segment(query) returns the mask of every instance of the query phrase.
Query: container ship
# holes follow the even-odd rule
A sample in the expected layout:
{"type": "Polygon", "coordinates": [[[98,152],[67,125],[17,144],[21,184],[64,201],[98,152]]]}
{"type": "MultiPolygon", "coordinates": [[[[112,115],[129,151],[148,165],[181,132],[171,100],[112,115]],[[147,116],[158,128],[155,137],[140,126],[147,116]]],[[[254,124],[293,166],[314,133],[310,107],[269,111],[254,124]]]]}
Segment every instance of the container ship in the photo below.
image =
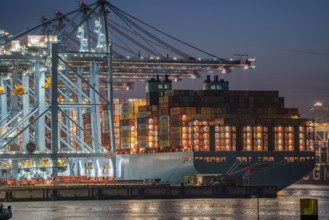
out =
{"type": "MultiPolygon", "coordinates": [[[[314,139],[314,130],[313,123],[306,119],[300,118],[297,108],[284,108],[284,98],[279,96],[279,91],[245,91],[229,90],[229,82],[214,76],[213,81],[209,75],[203,83],[203,90],[173,90],[171,80],[166,76],[162,81],[159,77],[150,79],[146,83],[146,99],[115,100],[114,106],[115,112],[116,162],[115,175],[117,179],[129,180],[140,179],[157,179],[170,184],[178,184],[184,182],[184,178],[191,176],[197,176],[196,182],[202,181],[202,176],[214,176],[234,180],[242,184],[275,185],[278,189],[282,189],[298,181],[312,170],[315,166],[314,139]]],[[[103,133],[103,144],[109,143],[109,137],[105,135],[108,128],[104,120],[103,133]]],[[[105,109],[102,114],[107,114],[105,109]]]]}

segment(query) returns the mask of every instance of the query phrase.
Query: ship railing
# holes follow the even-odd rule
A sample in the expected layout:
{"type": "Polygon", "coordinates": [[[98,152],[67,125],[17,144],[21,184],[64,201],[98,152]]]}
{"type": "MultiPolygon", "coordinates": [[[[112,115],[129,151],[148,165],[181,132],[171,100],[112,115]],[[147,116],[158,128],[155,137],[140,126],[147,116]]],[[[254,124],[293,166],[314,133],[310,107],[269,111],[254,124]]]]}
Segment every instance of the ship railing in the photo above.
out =
{"type": "Polygon", "coordinates": [[[269,165],[265,168],[268,169],[275,168],[281,166],[288,164],[289,163],[285,160],[282,160],[280,161],[269,165]]]}
{"type": "Polygon", "coordinates": [[[235,175],[233,174],[239,173],[244,171],[248,171],[246,170],[254,168],[260,165],[261,163],[262,162],[257,162],[257,163],[250,165],[252,166],[247,166],[242,168],[238,170],[234,170],[234,172],[231,172],[230,175],[235,175]]]}
{"type": "Polygon", "coordinates": [[[236,161],[229,169],[225,174],[226,175],[230,175],[232,171],[233,171],[243,162],[239,161],[236,161]]]}
{"type": "Polygon", "coordinates": [[[247,171],[249,169],[257,168],[257,171],[263,171],[274,168],[282,166],[287,164],[288,162],[284,160],[270,164],[267,164],[263,162],[259,162],[247,167],[245,167],[239,170],[234,171],[236,172],[231,172],[230,175],[238,173],[243,171],[247,171]],[[264,167],[259,168],[259,165],[263,165],[265,164],[268,166],[264,167]]]}

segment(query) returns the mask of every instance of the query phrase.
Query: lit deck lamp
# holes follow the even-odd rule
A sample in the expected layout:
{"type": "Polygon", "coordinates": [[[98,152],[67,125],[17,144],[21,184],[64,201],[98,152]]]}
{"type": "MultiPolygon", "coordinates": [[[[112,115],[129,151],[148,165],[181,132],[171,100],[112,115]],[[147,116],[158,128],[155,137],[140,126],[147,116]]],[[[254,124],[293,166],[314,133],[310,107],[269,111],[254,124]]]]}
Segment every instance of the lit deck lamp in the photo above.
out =
{"type": "Polygon", "coordinates": [[[0,86],[0,95],[2,95],[6,94],[5,91],[5,90],[4,86],[0,86]]]}
{"type": "Polygon", "coordinates": [[[24,85],[22,84],[17,84],[13,86],[15,87],[13,92],[12,93],[13,96],[21,96],[28,93],[27,92],[25,89],[24,85]]]}

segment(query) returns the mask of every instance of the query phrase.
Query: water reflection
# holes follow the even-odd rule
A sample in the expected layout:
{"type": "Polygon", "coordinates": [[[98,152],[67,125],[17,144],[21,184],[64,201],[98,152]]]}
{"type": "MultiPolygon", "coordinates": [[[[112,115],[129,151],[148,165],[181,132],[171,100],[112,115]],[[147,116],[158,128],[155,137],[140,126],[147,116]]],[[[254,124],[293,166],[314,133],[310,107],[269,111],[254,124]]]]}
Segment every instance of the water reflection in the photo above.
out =
{"type": "MultiPolygon", "coordinates": [[[[47,202],[26,202],[6,203],[5,206],[12,205],[15,216],[11,219],[22,220],[67,219],[91,219],[95,220],[102,219],[132,219],[136,220],[143,219],[226,219],[257,219],[257,198],[249,199],[194,199],[172,200],[121,200],[87,201],[69,201],[47,202]]],[[[327,208],[329,205],[329,187],[319,187],[299,186],[294,188],[289,188],[283,191],[283,195],[273,199],[259,199],[259,211],[260,219],[299,219],[299,204],[300,198],[317,198],[319,206],[319,219],[327,219],[329,215],[329,211],[327,208]]]]}

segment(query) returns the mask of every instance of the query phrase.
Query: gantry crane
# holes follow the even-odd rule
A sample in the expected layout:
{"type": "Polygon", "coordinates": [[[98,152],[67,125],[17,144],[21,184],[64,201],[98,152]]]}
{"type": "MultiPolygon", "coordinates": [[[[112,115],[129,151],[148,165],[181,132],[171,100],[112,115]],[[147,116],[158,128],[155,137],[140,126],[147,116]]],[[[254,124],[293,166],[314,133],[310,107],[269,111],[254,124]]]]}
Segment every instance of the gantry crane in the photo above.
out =
{"type": "Polygon", "coordinates": [[[24,161],[33,159],[36,168],[44,161],[52,161],[47,171],[56,177],[61,170],[63,158],[66,159],[68,169],[64,171],[69,175],[85,172],[94,172],[90,175],[100,175],[99,167],[107,167],[109,173],[114,176],[113,164],[115,164],[115,146],[113,128],[113,88],[132,88],[134,81],[148,79],[161,74],[168,75],[171,80],[179,80],[184,77],[197,77],[204,72],[227,73],[235,68],[252,69],[254,60],[244,56],[243,59],[223,59],[176,38],[142,21],[104,0],[99,0],[89,6],[81,1],[78,9],[65,13],[57,10],[53,19],[41,17],[40,23],[15,34],[11,35],[4,31],[0,32],[0,114],[0,159],[5,164],[11,163],[12,175],[17,177],[19,168],[24,161]],[[111,149],[107,149],[103,147],[100,133],[101,121],[100,111],[103,107],[109,112],[108,119],[110,126],[111,149]],[[202,59],[184,52],[180,47],[189,48],[208,57],[202,59]],[[86,128],[85,115],[90,115],[90,127],[86,128]],[[98,169],[83,169],[87,167],[94,167],[98,169]]]}
{"type": "Polygon", "coordinates": [[[328,104],[324,104],[321,102],[317,102],[302,115],[305,116],[303,117],[312,119],[314,130],[315,138],[314,136],[315,141],[315,144],[314,144],[318,161],[318,162],[323,161],[329,161],[329,157],[328,157],[329,153],[329,106],[328,104]],[[320,158],[324,156],[328,158],[326,158],[320,158]]]}

